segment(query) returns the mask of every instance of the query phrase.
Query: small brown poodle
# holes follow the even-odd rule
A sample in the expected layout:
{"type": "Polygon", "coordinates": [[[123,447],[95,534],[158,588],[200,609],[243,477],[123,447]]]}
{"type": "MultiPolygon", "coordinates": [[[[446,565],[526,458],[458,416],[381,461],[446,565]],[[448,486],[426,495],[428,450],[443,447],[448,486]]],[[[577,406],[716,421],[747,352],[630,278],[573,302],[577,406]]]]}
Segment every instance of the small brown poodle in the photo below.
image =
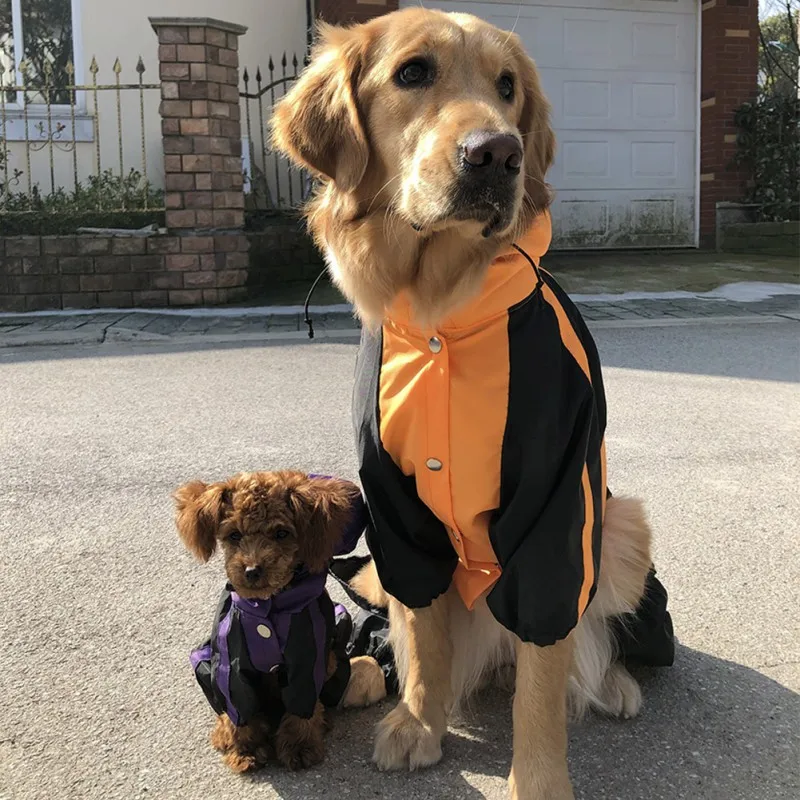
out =
{"type": "Polygon", "coordinates": [[[242,473],[220,483],[190,482],[176,491],[177,527],[184,545],[202,561],[208,561],[218,546],[223,551],[228,581],[218,606],[210,638],[190,654],[197,680],[218,717],[210,741],[233,771],[242,772],[260,767],[274,757],[292,770],[312,766],[324,759],[325,707],[370,705],[386,696],[384,674],[376,661],[367,655],[349,660],[346,649],[352,624],[345,608],[333,604],[325,588],[328,566],[333,556],[352,551],[364,529],[367,515],[359,488],[347,481],[290,471],[242,473]]]}

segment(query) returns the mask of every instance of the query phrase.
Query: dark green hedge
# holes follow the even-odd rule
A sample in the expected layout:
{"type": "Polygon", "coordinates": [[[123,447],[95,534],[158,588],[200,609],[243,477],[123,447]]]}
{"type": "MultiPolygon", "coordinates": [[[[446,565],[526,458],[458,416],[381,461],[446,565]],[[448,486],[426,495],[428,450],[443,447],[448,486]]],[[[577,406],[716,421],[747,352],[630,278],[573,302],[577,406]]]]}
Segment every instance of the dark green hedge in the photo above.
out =
{"type": "Polygon", "coordinates": [[[738,128],[738,152],[735,160],[736,164],[747,166],[752,171],[752,183],[745,197],[745,202],[759,205],[758,221],[780,221],[793,219],[796,215],[795,210],[800,199],[800,98],[772,93],[763,93],[755,102],[745,104],[737,110],[734,120],[738,128]]]}

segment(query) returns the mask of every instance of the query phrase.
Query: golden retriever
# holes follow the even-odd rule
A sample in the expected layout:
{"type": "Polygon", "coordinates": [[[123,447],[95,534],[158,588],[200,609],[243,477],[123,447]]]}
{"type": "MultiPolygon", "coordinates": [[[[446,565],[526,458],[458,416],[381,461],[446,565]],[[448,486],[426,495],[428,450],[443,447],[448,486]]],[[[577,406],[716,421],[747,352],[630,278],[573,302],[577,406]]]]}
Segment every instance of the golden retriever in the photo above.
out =
{"type": "MultiPolygon", "coordinates": [[[[346,29],[324,26],[310,65],[274,113],[274,146],[320,179],[320,187],[306,211],[309,227],[328,262],[333,279],[354,304],[366,326],[379,327],[399,293],[406,293],[419,323],[431,327],[478,292],[492,260],[515,240],[551,202],[545,176],[554,156],[555,141],[536,69],[517,36],[469,15],[410,8],[346,29]]],[[[438,762],[449,715],[490,669],[506,664],[516,665],[510,794],[518,800],[563,800],[574,797],[567,769],[567,710],[579,713],[590,705],[609,714],[631,718],[638,712],[642,698],[637,683],[616,659],[609,619],[634,610],[641,599],[650,562],[650,533],[640,502],[611,497],[604,516],[601,568],[593,600],[569,637],[544,648],[520,640],[496,621],[483,598],[469,612],[452,587],[426,608],[408,608],[386,595],[372,566],[356,578],[356,588],[372,602],[390,606],[391,637],[401,676],[402,699],[377,728],[374,759],[380,769],[424,767],[438,762]]]]}

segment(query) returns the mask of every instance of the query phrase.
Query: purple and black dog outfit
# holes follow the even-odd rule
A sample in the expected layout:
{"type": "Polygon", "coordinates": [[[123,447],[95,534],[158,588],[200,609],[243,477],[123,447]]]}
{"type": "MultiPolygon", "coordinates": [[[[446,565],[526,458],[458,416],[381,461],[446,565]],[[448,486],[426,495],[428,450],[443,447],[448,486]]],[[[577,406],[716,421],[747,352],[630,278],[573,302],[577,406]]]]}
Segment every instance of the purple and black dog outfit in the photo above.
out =
{"type": "MultiPolygon", "coordinates": [[[[276,726],[285,712],[307,719],[312,716],[318,699],[328,707],[336,706],[343,695],[350,677],[348,646],[353,622],[344,606],[334,605],[326,590],[326,573],[310,574],[302,566],[286,589],[267,599],[249,600],[241,597],[228,583],[223,591],[214,620],[211,637],[191,653],[190,659],[195,675],[211,706],[219,714],[225,713],[236,726],[247,725],[255,716],[264,716],[276,726]],[[336,671],[327,678],[328,657],[335,652],[337,663],[336,671]]],[[[367,519],[365,506],[359,490],[355,489],[351,518],[335,555],[342,555],[352,552],[365,528],[367,519]]]]}

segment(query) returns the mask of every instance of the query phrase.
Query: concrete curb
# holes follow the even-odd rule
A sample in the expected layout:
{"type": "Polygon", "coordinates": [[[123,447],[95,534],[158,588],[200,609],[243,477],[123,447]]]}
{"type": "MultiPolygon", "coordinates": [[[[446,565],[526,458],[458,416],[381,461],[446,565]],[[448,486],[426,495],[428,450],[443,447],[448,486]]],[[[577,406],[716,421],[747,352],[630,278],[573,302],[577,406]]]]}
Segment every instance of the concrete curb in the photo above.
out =
{"type": "MultiPolygon", "coordinates": [[[[360,328],[317,329],[313,340],[309,340],[306,331],[244,332],[240,333],[164,335],[129,329],[111,327],[105,330],[88,332],[74,331],[57,331],[15,335],[11,333],[0,339],[0,349],[15,347],[138,343],[147,344],[161,344],[171,346],[234,344],[289,341],[314,343],[319,341],[328,342],[345,339],[349,340],[359,338],[361,333],[360,328]]],[[[645,319],[605,320],[587,320],[588,328],[597,330],[743,324],[792,324],[800,319],[786,315],[751,314],[745,315],[709,317],[675,318],[666,317],[645,319]]]]}
{"type": "Polygon", "coordinates": [[[94,344],[103,343],[106,338],[106,326],[92,327],[88,330],[84,328],[64,331],[50,331],[30,332],[22,331],[18,333],[10,332],[0,336],[0,349],[6,348],[30,346],[49,346],[94,344]]]}

